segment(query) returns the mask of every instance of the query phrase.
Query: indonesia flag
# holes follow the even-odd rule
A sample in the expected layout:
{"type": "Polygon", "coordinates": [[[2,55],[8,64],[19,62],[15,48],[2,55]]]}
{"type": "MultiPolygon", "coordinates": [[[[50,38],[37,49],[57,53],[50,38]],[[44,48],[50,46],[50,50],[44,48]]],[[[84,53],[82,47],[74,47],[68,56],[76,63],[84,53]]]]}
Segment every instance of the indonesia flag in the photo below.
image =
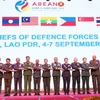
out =
{"type": "Polygon", "coordinates": [[[94,22],[94,17],[78,17],[78,22],[94,22]]]}

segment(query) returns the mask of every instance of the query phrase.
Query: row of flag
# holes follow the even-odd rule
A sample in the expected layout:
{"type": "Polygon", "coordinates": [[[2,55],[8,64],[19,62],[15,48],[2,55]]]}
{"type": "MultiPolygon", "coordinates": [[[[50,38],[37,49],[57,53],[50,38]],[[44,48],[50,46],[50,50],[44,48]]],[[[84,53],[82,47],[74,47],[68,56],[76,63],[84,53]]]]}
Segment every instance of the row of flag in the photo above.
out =
{"type": "MultiPolygon", "coordinates": [[[[58,21],[57,17],[40,17],[40,20],[39,17],[21,17],[21,25],[24,26],[38,26],[40,21],[40,25],[43,26],[57,26],[58,25],[58,21]]],[[[19,26],[19,24],[20,18],[18,17],[2,17],[2,26],[19,26]]],[[[59,21],[60,19],[60,26],[76,26],[76,17],[60,17],[59,21]]],[[[94,22],[95,21],[94,17],[78,17],[78,22],[94,22]]],[[[100,26],[100,17],[96,17],[96,25],[99,26],[100,26]]]]}

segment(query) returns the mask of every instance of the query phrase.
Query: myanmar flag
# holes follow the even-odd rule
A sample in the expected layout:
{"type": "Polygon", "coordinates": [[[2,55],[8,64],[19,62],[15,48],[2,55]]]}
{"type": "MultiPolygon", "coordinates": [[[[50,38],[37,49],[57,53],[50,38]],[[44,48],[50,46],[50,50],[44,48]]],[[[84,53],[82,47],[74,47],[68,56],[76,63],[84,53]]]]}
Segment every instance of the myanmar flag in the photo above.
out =
{"type": "Polygon", "coordinates": [[[57,26],[57,17],[41,17],[41,26],[57,26]]]}

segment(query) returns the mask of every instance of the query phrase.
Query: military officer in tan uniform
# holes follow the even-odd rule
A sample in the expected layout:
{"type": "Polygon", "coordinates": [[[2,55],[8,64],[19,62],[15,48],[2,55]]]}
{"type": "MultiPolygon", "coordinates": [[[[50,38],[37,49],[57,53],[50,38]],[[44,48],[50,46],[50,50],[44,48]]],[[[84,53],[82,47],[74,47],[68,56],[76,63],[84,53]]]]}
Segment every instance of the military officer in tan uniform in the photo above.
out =
{"type": "Polygon", "coordinates": [[[33,65],[33,64],[34,63],[30,62],[30,57],[28,56],[26,56],[26,62],[24,62],[23,66],[25,70],[24,71],[24,92],[25,92],[24,96],[26,96],[27,95],[27,91],[28,93],[29,96],[31,96],[31,82],[32,70],[33,68],[32,69],[33,65]],[[28,91],[27,90],[28,87],[28,91]]]}
{"type": "Polygon", "coordinates": [[[100,93],[100,69],[99,71],[100,65],[99,60],[96,59],[96,55],[94,55],[93,54],[92,59],[90,62],[91,73],[92,77],[93,85],[94,94],[96,94],[98,88],[98,93],[100,93]]]}

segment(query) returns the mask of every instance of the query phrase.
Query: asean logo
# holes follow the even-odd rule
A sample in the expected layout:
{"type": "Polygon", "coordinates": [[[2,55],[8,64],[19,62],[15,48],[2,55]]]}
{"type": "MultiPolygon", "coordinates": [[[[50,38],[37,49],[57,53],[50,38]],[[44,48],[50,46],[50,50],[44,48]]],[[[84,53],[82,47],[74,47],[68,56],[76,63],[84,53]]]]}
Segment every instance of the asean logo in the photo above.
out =
{"type": "Polygon", "coordinates": [[[19,0],[15,5],[15,9],[20,12],[25,12],[29,10],[29,2],[28,4],[27,0],[19,0]]]}
{"type": "Polygon", "coordinates": [[[64,3],[63,2],[60,2],[59,1],[58,6],[63,7],[64,5],[64,3]]]}

